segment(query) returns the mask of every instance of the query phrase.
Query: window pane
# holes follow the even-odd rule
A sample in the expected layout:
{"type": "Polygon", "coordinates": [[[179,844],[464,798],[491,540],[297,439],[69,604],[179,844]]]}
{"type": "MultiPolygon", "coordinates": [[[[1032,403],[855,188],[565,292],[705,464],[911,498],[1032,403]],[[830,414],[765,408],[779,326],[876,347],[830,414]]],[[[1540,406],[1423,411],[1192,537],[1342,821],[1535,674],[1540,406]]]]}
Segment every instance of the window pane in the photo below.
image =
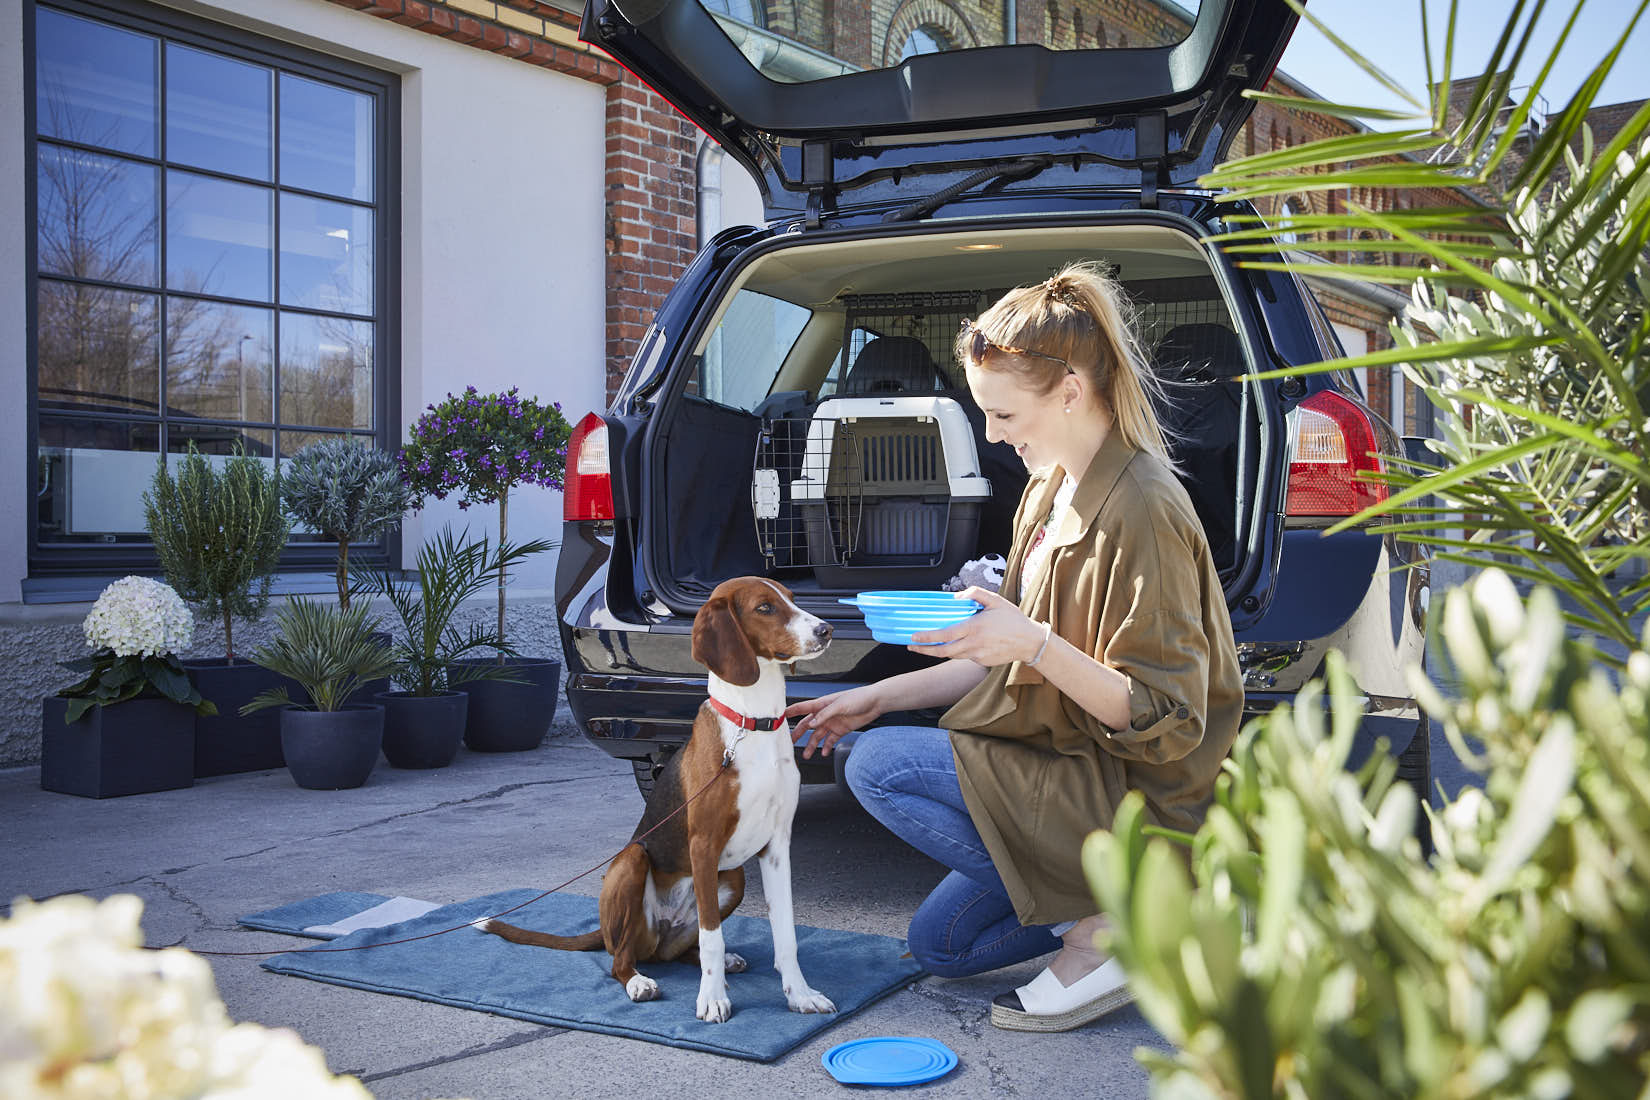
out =
{"type": "Polygon", "coordinates": [[[373,211],[284,192],[281,197],[281,303],[356,314],[370,314],[373,310],[373,211]]]}
{"type": "MultiPolygon", "coordinates": [[[[328,432],[282,429],[279,434],[279,455],[282,460],[290,459],[306,446],[320,442],[348,442],[366,448],[375,447],[375,441],[370,435],[350,434],[339,432],[328,432]]],[[[293,536],[301,533],[302,529],[294,527],[293,536]]]]}
{"type": "Polygon", "coordinates": [[[369,95],[282,73],[280,79],[280,181],[283,185],[366,201],[373,197],[374,168],[373,157],[374,103],[369,95]]]}
{"type": "Polygon", "coordinates": [[[698,395],[729,407],[753,410],[767,397],[787,356],[812,314],[807,308],[750,290],[740,290],[708,342],[698,370],[698,395]]]}
{"type": "Polygon", "coordinates": [[[40,279],[38,286],[38,392],[41,411],[67,409],[152,415],[158,414],[159,329],[155,296],[40,279]]]}
{"type": "Polygon", "coordinates": [[[167,172],[167,286],[171,289],[269,301],[272,283],[273,192],[267,188],[227,182],[178,171],[167,172]]]}
{"type": "Polygon", "coordinates": [[[250,429],[233,426],[185,423],[168,425],[168,453],[173,454],[187,453],[189,444],[193,443],[197,451],[207,456],[214,467],[221,470],[227,458],[233,455],[237,444],[243,445],[245,454],[263,460],[267,469],[273,474],[274,466],[272,440],[273,432],[268,429],[250,429]]]}
{"type": "Polygon", "coordinates": [[[149,165],[42,143],[38,148],[37,178],[38,198],[38,266],[42,272],[150,286],[155,285],[158,267],[158,169],[149,165]]]}
{"type": "Polygon", "coordinates": [[[170,416],[186,415],[219,420],[271,421],[273,408],[274,311],[173,296],[168,300],[166,366],[167,406],[170,416]]]}
{"type": "Polygon", "coordinates": [[[374,327],[371,323],[288,313],[282,313],[280,345],[280,423],[339,428],[372,428],[373,385],[372,358],[374,327]]]}
{"type": "Polygon", "coordinates": [[[158,448],[158,424],[42,416],[39,434],[37,472],[37,521],[40,542],[111,542],[142,541],[147,539],[142,495],[149,487],[155,471],[158,448]]]}
{"type": "Polygon", "coordinates": [[[268,181],[271,171],[272,70],[174,44],[168,44],[166,68],[166,160],[268,181]]]}
{"type": "Polygon", "coordinates": [[[41,7],[36,16],[36,64],[37,130],[40,135],[153,157],[158,151],[157,72],[158,41],[150,37],[41,7]]]}

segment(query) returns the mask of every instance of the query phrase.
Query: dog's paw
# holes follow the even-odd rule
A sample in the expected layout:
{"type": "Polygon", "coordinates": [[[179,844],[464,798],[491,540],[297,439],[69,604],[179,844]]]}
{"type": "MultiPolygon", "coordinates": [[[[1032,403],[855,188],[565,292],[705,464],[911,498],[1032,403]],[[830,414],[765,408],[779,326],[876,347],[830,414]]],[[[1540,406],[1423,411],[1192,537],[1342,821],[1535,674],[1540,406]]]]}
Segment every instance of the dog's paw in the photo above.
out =
{"type": "Polygon", "coordinates": [[[725,956],[725,973],[738,973],[745,972],[748,968],[748,961],[737,953],[729,952],[725,956]]]}
{"type": "Polygon", "coordinates": [[[625,987],[628,997],[634,1002],[650,1001],[658,998],[660,994],[659,988],[656,981],[644,975],[637,973],[630,978],[625,987]]]}
{"type": "Polygon", "coordinates": [[[807,1014],[830,1013],[836,1012],[836,1007],[830,999],[817,991],[804,986],[799,992],[786,991],[787,1004],[791,1011],[807,1014]]]}
{"type": "Polygon", "coordinates": [[[700,1020],[717,1023],[726,1022],[732,1015],[731,1003],[724,988],[720,994],[701,988],[697,1001],[696,1014],[700,1020]]]}

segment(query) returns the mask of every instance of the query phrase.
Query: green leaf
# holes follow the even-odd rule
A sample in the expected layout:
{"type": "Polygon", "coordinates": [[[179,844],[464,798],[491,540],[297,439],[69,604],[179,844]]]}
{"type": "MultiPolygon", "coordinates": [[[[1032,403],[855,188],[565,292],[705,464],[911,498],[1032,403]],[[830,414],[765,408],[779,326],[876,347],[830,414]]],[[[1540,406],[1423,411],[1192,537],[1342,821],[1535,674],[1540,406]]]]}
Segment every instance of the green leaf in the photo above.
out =
{"type": "Polygon", "coordinates": [[[1575,1000],[1565,1022],[1565,1038],[1573,1054],[1584,1063],[1599,1063],[1610,1052],[1611,1044],[1619,1029],[1630,1020],[1636,1009],[1635,999],[1621,989],[1589,990],[1575,1000]]]}
{"type": "Polygon", "coordinates": [[[1269,973],[1280,965],[1294,914],[1299,903],[1304,874],[1306,833],[1300,806],[1291,792],[1276,788],[1263,791],[1263,818],[1260,825],[1261,849],[1265,860],[1257,922],[1257,955],[1262,973],[1269,973]]]}
{"type": "Polygon", "coordinates": [[[1575,728],[1567,716],[1556,714],[1530,756],[1511,806],[1508,821],[1500,833],[1483,872],[1467,895],[1468,904],[1475,910],[1504,888],[1515,872],[1527,863],[1552,829],[1561,801],[1572,788],[1576,766],[1575,728]]]}

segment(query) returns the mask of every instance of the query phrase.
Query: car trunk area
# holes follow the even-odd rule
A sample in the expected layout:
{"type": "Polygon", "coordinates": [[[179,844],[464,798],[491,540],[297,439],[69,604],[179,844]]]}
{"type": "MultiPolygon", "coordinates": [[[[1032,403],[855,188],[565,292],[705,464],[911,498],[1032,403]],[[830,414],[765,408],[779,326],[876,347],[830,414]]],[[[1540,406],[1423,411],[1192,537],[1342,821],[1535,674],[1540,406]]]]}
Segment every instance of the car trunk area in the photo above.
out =
{"type": "Polygon", "coordinates": [[[1261,385],[1235,381],[1252,368],[1220,274],[1187,226],[1107,224],[910,232],[867,240],[775,241],[729,274],[721,299],[683,352],[660,392],[643,456],[655,488],[639,531],[643,565],[656,593],[677,611],[691,613],[718,582],[737,575],[761,575],[781,581],[821,612],[839,596],[876,588],[941,588],[967,560],[1008,552],[1010,525],[1028,474],[1011,448],[985,440],[985,418],[970,396],[952,349],[960,326],[1014,286],[1037,282],[1074,259],[1099,260],[1111,267],[1133,303],[1142,349],[1166,383],[1167,401],[1159,412],[1185,485],[1202,519],[1223,580],[1239,577],[1263,522],[1255,507],[1257,474],[1282,422],[1267,414],[1261,385]]]}

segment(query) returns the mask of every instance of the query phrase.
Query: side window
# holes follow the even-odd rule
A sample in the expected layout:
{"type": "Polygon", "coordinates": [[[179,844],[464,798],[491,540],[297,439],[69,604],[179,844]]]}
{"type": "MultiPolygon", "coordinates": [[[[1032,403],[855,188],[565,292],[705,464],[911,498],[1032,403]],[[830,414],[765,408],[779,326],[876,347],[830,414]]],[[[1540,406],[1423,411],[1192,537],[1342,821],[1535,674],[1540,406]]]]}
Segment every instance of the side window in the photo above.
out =
{"type": "Polygon", "coordinates": [[[719,325],[711,335],[688,386],[688,392],[721,405],[753,412],[772,390],[775,379],[812,313],[807,308],[750,290],[740,290],[732,302],[719,325]]]}

